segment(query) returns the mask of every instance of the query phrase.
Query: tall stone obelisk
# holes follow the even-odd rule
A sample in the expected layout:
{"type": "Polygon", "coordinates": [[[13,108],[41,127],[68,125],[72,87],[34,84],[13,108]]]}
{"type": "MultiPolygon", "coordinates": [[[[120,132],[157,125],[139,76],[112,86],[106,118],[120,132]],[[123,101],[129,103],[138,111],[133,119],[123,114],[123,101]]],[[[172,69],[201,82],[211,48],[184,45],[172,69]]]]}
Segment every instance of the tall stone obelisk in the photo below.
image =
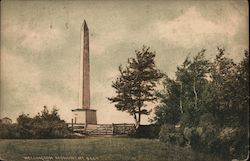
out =
{"type": "Polygon", "coordinates": [[[74,109],[72,109],[73,114],[74,112],[74,118],[71,120],[74,120],[75,124],[84,124],[86,128],[89,124],[95,125],[97,124],[96,111],[96,110],[90,108],[90,70],[89,51],[89,30],[86,22],[84,19],[83,25],[82,23],[80,38],[81,43],[80,45],[81,49],[80,58],[80,76],[79,95],[79,101],[78,108],[74,109]]]}
{"type": "Polygon", "coordinates": [[[81,52],[80,71],[80,79],[79,98],[79,107],[83,108],[84,109],[89,109],[90,107],[90,74],[89,49],[89,30],[86,22],[84,19],[84,21],[81,28],[81,52]]]}

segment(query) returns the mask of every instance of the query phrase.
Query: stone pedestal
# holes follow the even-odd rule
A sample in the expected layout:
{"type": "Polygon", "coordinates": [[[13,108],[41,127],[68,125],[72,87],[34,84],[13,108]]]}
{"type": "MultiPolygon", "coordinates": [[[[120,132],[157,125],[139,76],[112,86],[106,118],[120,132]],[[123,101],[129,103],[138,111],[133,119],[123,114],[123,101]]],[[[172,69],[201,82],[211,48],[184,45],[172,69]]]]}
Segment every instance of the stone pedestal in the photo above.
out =
{"type": "Polygon", "coordinates": [[[84,124],[86,125],[91,124],[96,125],[97,123],[96,110],[92,109],[84,109],[81,108],[77,109],[73,109],[72,111],[74,115],[74,123],[77,124],[84,124]]]}

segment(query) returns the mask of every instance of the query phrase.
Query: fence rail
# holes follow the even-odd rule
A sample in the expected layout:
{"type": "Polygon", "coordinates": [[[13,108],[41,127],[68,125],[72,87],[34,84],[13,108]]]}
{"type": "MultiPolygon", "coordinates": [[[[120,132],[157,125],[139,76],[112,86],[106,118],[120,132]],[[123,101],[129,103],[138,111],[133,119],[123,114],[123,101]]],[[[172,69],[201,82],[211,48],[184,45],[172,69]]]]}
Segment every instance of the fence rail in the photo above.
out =
{"type": "Polygon", "coordinates": [[[133,124],[122,123],[116,124],[106,124],[88,125],[87,128],[85,124],[74,124],[70,123],[69,122],[68,127],[74,132],[91,135],[127,135],[135,132],[135,125],[133,124]]]}

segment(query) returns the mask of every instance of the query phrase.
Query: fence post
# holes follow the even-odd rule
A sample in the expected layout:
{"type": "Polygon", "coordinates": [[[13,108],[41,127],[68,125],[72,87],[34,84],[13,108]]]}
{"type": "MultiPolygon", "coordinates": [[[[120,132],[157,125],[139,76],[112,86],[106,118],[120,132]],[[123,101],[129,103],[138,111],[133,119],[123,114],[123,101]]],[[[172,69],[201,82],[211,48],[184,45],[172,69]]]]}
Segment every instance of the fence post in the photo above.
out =
{"type": "Polygon", "coordinates": [[[123,134],[126,134],[125,124],[124,122],[123,129],[123,134]]]}
{"type": "Polygon", "coordinates": [[[112,135],[114,135],[114,123],[112,123],[112,135]]]}
{"type": "Polygon", "coordinates": [[[72,128],[72,132],[74,132],[73,125],[73,119],[72,117],[71,124],[72,128]]]}

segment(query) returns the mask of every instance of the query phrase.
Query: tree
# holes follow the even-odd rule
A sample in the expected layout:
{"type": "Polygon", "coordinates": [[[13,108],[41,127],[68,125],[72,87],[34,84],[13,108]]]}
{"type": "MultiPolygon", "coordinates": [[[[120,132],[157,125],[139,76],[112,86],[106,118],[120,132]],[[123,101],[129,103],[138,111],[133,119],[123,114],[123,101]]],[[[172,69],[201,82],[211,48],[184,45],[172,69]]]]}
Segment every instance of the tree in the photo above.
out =
{"type": "Polygon", "coordinates": [[[240,125],[242,125],[244,127],[248,127],[249,119],[247,113],[249,113],[249,98],[250,100],[249,93],[249,51],[245,51],[245,56],[242,61],[238,64],[237,69],[235,88],[237,89],[236,96],[239,101],[237,101],[238,105],[235,107],[239,107],[237,113],[239,114],[240,120],[240,125]]]}
{"type": "Polygon", "coordinates": [[[33,118],[32,125],[32,129],[34,132],[34,137],[39,138],[62,138],[66,136],[69,132],[69,131],[66,124],[64,120],[61,120],[59,115],[58,114],[58,109],[54,108],[53,108],[50,112],[46,106],[44,106],[42,112],[41,110],[41,114],[39,113],[33,118]]]}
{"type": "Polygon", "coordinates": [[[160,105],[156,107],[156,115],[155,119],[161,124],[167,123],[168,124],[176,124],[180,121],[185,122],[185,126],[192,126],[192,124],[197,124],[199,120],[199,114],[204,108],[203,102],[205,100],[203,92],[206,91],[208,83],[207,77],[210,70],[210,64],[204,55],[206,50],[202,49],[192,60],[188,56],[185,60],[182,65],[177,67],[176,75],[176,79],[171,79],[166,76],[163,82],[164,88],[163,90],[159,92],[160,99],[161,103],[160,105]],[[181,117],[182,114],[186,117],[181,117]],[[189,119],[187,120],[183,119],[189,119]]]}
{"type": "Polygon", "coordinates": [[[127,112],[134,117],[135,122],[137,128],[140,124],[141,120],[141,115],[149,115],[151,111],[145,108],[147,106],[146,102],[154,102],[157,98],[155,94],[155,90],[156,84],[158,80],[164,76],[156,67],[154,57],[155,59],[155,52],[151,52],[149,47],[143,46],[142,51],[135,51],[136,55],[136,58],[128,58],[128,64],[124,69],[120,64],[119,68],[120,76],[115,80],[117,81],[112,82],[112,86],[116,91],[116,96],[108,98],[112,103],[116,103],[115,106],[118,110],[127,112]]]}
{"type": "Polygon", "coordinates": [[[224,126],[224,124],[232,125],[232,124],[236,123],[231,117],[236,113],[231,110],[233,110],[234,102],[239,102],[239,101],[235,96],[236,89],[235,87],[236,79],[235,79],[237,67],[233,60],[226,57],[225,56],[225,49],[221,48],[218,48],[218,53],[212,64],[211,73],[211,80],[212,78],[211,86],[213,90],[212,94],[211,92],[212,97],[212,101],[214,104],[214,111],[215,117],[217,117],[219,121],[221,126],[224,126]]]}
{"type": "Polygon", "coordinates": [[[155,118],[154,118],[157,122],[157,123],[161,125],[164,124],[169,124],[173,125],[177,124],[180,120],[181,110],[181,89],[180,85],[182,84],[179,84],[175,81],[171,79],[167,76],[165,76],[163,82],[162,82],[164,87],[161,91],[157,93],[157,94],[160,99],[160,103],[155,109],[155,118]]]}
{"type": "Polygon", "coordinates": [[[248,128],[249,98],[249,52],[245,50],[245,57],[237,65],[232,59],[225,57],[225,49],[221,48],[218,48],[218,53],[214,60],[208,61],[204,56],[205,49],[201,51],[192,59],[187,58],[181,66],[177,67],[176,75],[175,79],[166,78],[163,82],[164,86],[163,92],[160,91],[161,104],[156,109],[156,121],[161,124],[166,124],[161,128],[160,138],[166,142],[171,142],[170,138],[175,141],[178,140],[183,140],[195,150],[217,154],[226,157],[227,159],[237,158],[241,159],[247,157],[249,146],[248,142],[249,138],[248,128]],[[173,128],[177,123],[179,128],[168,130],[168,127],[173,128]],[[183,88],[178,88],[178,82],[181,82],[183,88]],[[181,103],[177,102],[181,97],[181,103]],[[181,107],[183,108],[183,113],[181,113],[181,107]]]}

